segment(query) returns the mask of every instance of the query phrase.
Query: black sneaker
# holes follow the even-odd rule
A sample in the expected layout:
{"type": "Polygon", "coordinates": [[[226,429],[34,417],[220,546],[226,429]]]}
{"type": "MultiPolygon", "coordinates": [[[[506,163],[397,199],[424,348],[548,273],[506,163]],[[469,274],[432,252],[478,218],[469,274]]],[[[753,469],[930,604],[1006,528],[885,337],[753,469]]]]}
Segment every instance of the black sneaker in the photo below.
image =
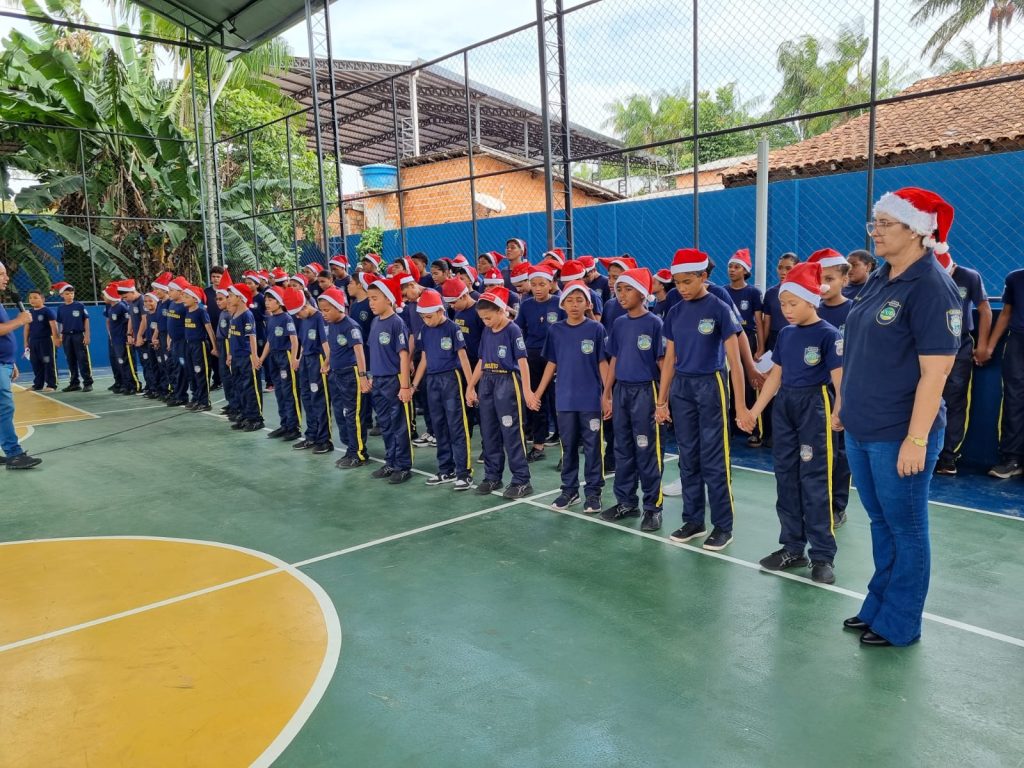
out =
{"type": "Polygon", "coordinates": [[[614,522],[629,517],[641,517],[641,512],[637,507],[624,504],[617,504],[604,510],[601,514],[602,519],[610,522],[614,522]]]}
{"type": "Polygon", "coordinates": [[[615,464],[606,460],[603,467],[603,474],[608,475],[614,474],[616,470],[615,464]]]}
{"type": "Polygon", "coordinates": [[[840,511],[834,516],[833,525],[833,530],[837,530],[843,526],[847,522],[848,518],[846,511],[840,511]]]}
{"type": "Polygon", "coordinates": [[[290,429],[292,430],[287,430],[280,435],[280,439],[284,442],[289,442],[297,440],[301,438],[303,433],[298,429],[290,429]]]}
{"type": "Polygon", "coordinates": [[[328,442],[316,444],[313,447],[312,453],[315,455],[322,455],[334,452],[334,444],[329,440],[328,442]]]}
{"type": "Polygon", "coordinates": [[[436,441],[432,435],[426,433],[416,437],[412,441],[412,445],[416,447],[427,447],[436,445],[436,441]]]}
{"type": "Polygon", "coordinates": [[[248,432],[253,432],[262,430],[265,426],[263,420],[253,421],[246,422],[244,428],[243,426],[243,431],[248,432]]]}
{"type": "Polygon", "coordinates": [[[560,435],[556,432],[549,434],[544,441],[545,445],[551,446],[560,445],[560,435]]]}
{"type": "Polygon", "coordinates": [[[751,435],[747,440],[748,447],[757,448],[762,446],[762,438],[756,435],[751,435]]]}
{"type": "Polygon", "coordinates": [[[1018,459],[1011,459],[995,466],[988,471],[988,475],[1002,479],[1007,479],[1024,474],[1024,468],[1018,459]]]}
{"type": "Polygon", "coordinates": [[[68,392],[81,391],[82,387],[77,384],[70,384],[61,389],[62,392],[68,392]]]}
{"type": "Polygon", "coordinates": [[[570,506],[580,502],[579,494],[575,492],[567,492],[563,491],[554,501],[550,506],[553,510],[560,511],[567,509],[570,506]]]}
{"type": "Polygon", "coordinates": [[[243,419],[239,417],[235,419],[231,425],[231,430],[244,430],[248,422],[243,419]]]}
{"type": "Polygon", "coordinates": [[[184,406],[187,411],[194,411],[198,407],[198,403],[189,403],[184,406]]]}
{"type": "Polygon", "coordinates": [[[405,482],[412,477],[412,472],[409,470],[396,470],[391,473],[388,479],[389,484],[400,484],[405,482]]]}
{"type": "Polygon", "coordinates": [[[641,523],[640,530],[646,532],[653,532],[661,529],[662,525],[662,512],[658,511],[648,510],[643,513],[643,518],[641,523]]]}
{"type": "Polygon", "coordinates": [[[730,544],[733,540],[733,536],[731,531],[723,531],[716,528],[703,544],[703,548],[712,551],[720,551],[730,544]]]}
{"type": "Polygon", "coordinates": [[[282,427],[278,427],[267,434],[268,439],[281,437],[287,431],[282,427]]]}
{"type": "Polygon", "coordinates": [[[335,462],[335,466],[341,469],[354,468],[362,466],[366,464],[366,460],[360,459],[356,456],[345,456],[335,462]]]}
{"type": "Polygon", "coordinates": [[[595,515],[601,513],[602,501],[600,496],[590,496],[586,498],[584,506],[583,513],[589,515],[595,515]]]}
{"type": "Polygon", "coordinates": [[[375,470],[371,475],[372,477],[378,479],[382,479],[390,477],[395,470],[389,466],[384,465],[375,470]]]}
{"type": "Polygon", "coordinates": [[[120,388],[117,384],[113,384],[107,388],[109,390],[107,391],[117,392],[121,389],[120,388]]]}
{"type": "Polygon", "coordinates": [[[472,483],[471,478],[458,478],[453,485],[453,491],[461,492],[462,491],[469,491],[472,487],[472,483]]]}
{"type": "Polygon", "coordinates": [[[695,538],[706,535],[707,531],[703,524],[688,522],[672,533],[669,538],[673,541],[680,543],[685,543],[690,541],[695,538]]]}
{"type": "Polygon", "coordinates": [[[758,561],[761,566],[767,570],[774,571],[785,570],[791,568],[806,567],[809,561],[804,555],[791,553],[783,548],[758,561]]]}
{"type": "Polygon", "coordinates": [[[451,474],[436,474],[432,476],[425,481],[425,484],[429,486],[435,486],[455,482],[457,476],[453,473],[451,474]]]}
{"type": "Polygon", "coordinates": [[[529,450],[526,455],[526,460],[530,463],[535,462],[544,458],[544,452],[541,448],[540,450],[534,447],[529,450]]]}
{"type": "Polygon", "coordinates": [[[382,432],[379,426],[373,426],[368,433],[371,436],[381,436],[382,432]]]}
{"type": "Polygon", "coordinates": [[[314,448],[314,443],[304,439],[302,439],[292,444],[292,448],[295,450],[305,450],[314,448]]]}
{"type": "MultiPolygon", "coordinates": [[[[88,384],[83,386],[81,391],[85,392],[89,392],[93,391],[93,388],[91,384],[88,384]]],[[[67,391],[69,390],[64,390],[67,391]]],[[[75,390],[70,390],[73,391],[75,390]]]]}
{"type": "Polygon", "coordinates": [[[37,466],[43,462],[41,458],[33,457],[26,453],[22,453],[12,457],[8,457],[5,463],[7,470],[17,470],[30,469],[37,466]]]}
{"type": "Polygon", "coordinates": [[[230,406],[225,406],[220,409],[219,413],[222,414],[226,415],[232,412],[232,410],[230,406]]]}
{"type": "Polygon", "coordinates": [[[938,462],[934,471],[936,475],[955,476],[957,475],[957,468],[954,460],[947,459],[940,459],[938,462]]]}
{"type": "Polygon", "coordinates": [[[811,578],[814,582],[828,584],[833,584],[835,580],[833,564],[825,561],[819,561],[811,563],[811,578]]]}
{"type": "Polygon", "coordinates": [[[500,480],[488,480],[484,479],[476,488],[476,492],[481,495],[486,495],[500,489],[504,486],[500,480]]]}
{"type": "Polygon", "coordinates": [[[512,484],[510,483],[503,494],[504,498],[511,499],[520,499],[532,495],[533,492],[532,485],[528,483],[524,484],[512,484]]]}

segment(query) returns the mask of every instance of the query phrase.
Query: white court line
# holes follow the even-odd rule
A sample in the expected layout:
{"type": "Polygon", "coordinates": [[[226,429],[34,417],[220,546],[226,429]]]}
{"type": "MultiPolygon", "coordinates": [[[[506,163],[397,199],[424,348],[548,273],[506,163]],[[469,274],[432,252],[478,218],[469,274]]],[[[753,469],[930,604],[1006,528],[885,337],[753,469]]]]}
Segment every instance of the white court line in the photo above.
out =
{"type": "MultiPolygon", "coordinates": [[[[865,595],[845,588],[815,582],[808,578],[783,571],[767,571],[758,564],[689,544],[673,542],[671,539],[606,521],[597,516],[589,516],[568,510],[554,510],[549,506],[535,501],[531,498],[523,502],[555,513],[577,518],[592,523],[651,540],[666,545],[685,550],[761,572],[864,601],[865,595]]],[[[926,612],[922,616],[930,621],[959,629],[984,637],[1019,647],[1024,648],[1024,639],[997,632],[953,619],[926,612]]]]}

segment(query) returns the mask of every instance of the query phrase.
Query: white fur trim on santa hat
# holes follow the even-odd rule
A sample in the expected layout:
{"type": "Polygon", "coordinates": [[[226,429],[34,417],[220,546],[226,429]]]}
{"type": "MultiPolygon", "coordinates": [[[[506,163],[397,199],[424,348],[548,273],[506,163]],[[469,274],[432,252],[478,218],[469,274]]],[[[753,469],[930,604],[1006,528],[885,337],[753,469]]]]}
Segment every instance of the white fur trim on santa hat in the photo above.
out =
{"type": "Polygon", "coordinates": [[[648,290],[644,287],[636,280],[630,276],[623,274],[617,280],[617,284],[621,283],[627,285],[635,290],[643,296],[646,301],[649,297],[648,290]]]}
{"type": "Polygon", "coordinates": [[[541,278],[545,279],[549,281],[553,281],[554,277],[552,273],[544,270],[536,270],[529,273],[529,277],[531,280],[535,278],[541,278]]]}
{"type": "Polygon", "coordinates": [[[588,304],[592,304],[592,297],[590,293],[590,289],[585,286],[577,284],[569,284],[571,285],[564,286],[559,297],[559,307],[561,308],[566,298],[573,292],[580,292],[586,299],[588,304]]]}
{"type": "Polygon", "coordinates": [[[384,280],[377,280],[369,284],[369,288],[378,288],[384,296],[388,298],[392,305],[397,306],[399,302],[397,298],[392,292],[384,280]]]}
{"type": "Polygon", "coordinates": [[[706,259],[701,262],[678,264],[673,264],[670,268],[670,270],[673,275],[682,273],[699,272],[707,270],[710,261],[706,259]]]}
{"type": "MultiPolygon", "coordinates": [[[[790,282],[784,282],[781,286],[779,290],[780,295],[785,292],[789,292],[810,303],[816,308],[820,306],[821,302],[821,295],[812,293],[803,286],[799,284],[790,282]]],[[[823,286],[822,291],[827,290],[827,286],[823,286]]]]}
{"type": "Polygon", "coordinates": [[[844,257],[840,255],[818,259],[818,262],[822,268],[849,266],[849,261],[844,257]]]}
{"type": "Polygon", "coordinates": [[[918,234],[930,237],[938,225],[935,214],[919,210],[910,202],[904,198],[894,193],[885,193],[875,205],[873,210],[875,217],[880,213],[886,213],[905,225],[918,234]]]}

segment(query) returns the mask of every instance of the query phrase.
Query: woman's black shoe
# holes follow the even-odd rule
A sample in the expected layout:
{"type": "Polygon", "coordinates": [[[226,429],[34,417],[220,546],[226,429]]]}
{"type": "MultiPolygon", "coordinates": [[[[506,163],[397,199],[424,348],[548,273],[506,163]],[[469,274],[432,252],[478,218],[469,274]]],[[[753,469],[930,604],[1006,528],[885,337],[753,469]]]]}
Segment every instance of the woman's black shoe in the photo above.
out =
{"type": "Polygon", "coordinates": [[[861,645],[876,647],[887,647],[892,645],[889,641],[880,635],[868,630],[861,636],[860,641],[861,645]]]}
{"type": "Polygon", "coordinates": [[[843,620],[843,628],[858,631],[866,631],[870,630],[869,624],[861,620],[856,616],[843,620]]]}

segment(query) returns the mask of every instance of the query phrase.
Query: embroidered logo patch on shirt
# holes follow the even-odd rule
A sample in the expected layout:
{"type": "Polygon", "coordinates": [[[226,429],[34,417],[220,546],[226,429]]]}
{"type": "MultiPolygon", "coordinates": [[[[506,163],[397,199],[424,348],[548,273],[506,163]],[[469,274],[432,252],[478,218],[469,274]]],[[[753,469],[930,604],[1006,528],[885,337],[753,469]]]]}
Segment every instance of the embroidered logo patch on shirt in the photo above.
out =
{"type": "Polygon", "coordinates": [[[452,349],[453,345],[452,339],[446,336],[441,338],[440,343],[440,347],[442,350],[449,351],[452,349]]]}
{"type": "Polygon", "coordinates": [[[549,324],[557,323],[558,317],[556,312],[550,312],[546,314],[546,319],[549,324]]]}
{"type": "Polygon", "coordinates": [[[507,346],[503,345],[499,345],[497,351],[499,357],[504,358],[508,356],[508,350],[507,346]]]}
{"type": "Polygon", "coordinates": [[[805,347],[803,358],[805,363],[809,366],[815,366],[821,362],[821,352],[819,348],[814,346],[805,347]]]}
{"type": "Polygon", "coordinates": [[[709,335],[713,333],[715,326],[715,320],[710,318],[706,318],[699,321],[698,326],[698,331],[703,335],[709,335]]]}
{"type": "Polygon", "coordinates": [[[347,338],[342,334],[337,334],[336,341],[339,346],[346,346],[348,342],[347,338]]]}
{"type": "Polygon", "coordinates": [[[391,337],[389,333],[385,331],[379,333],[378,339],[380,344],[385,346],[390,343],[391,337]]]}
{"type": "Polygon", "coordinates": [[[588,355],[593,353],[595,348],[594,340],[589,339],[581,340],[580,348],[582,353],[588,355]]]}
{"type": "Polygon", "coordinates": [[[896,319],[902,306],[900,302],[895,300],[890,300],[880,309],[876,317],[876,322],[881,325],[889,325],[896,319]]]}
{"type": "Polygon", "coordinates": [[[962,332],[962,310],[959,309],[947,310],[946,319],[947,327],[951,334],[959,338],[962,332]]]}
{"type": "Polygon", "coordinates": [[[284,328],[280,326],[279,326],[275,328],[275,336],[280,337],[284,335],[284,328]]]}
{"type": "Polygon", "coordinates": [[[652,337],[646,334],[638,335],[637,342],[637,348],[642,351],[646,351],[652,348],[652,337]]]}

